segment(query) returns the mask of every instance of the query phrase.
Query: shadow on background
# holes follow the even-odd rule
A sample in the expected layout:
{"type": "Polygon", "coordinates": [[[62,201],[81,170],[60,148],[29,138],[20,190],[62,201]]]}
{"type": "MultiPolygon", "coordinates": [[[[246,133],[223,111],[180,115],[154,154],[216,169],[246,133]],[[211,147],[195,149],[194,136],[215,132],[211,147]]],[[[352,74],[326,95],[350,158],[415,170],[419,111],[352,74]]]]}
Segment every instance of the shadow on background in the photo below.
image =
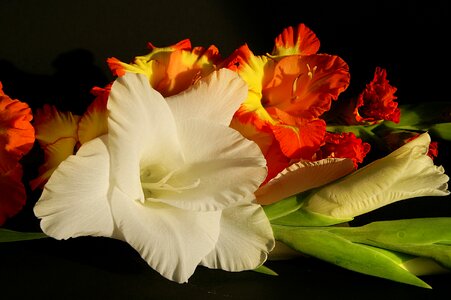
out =
{"type": "Polygon", "coordinates": [[[71,111],[75,114],[81,115],[92,101],[94,97],[90,92],[94,86],[98,86],[102,87],[109,82],[107,77],[99,67],[94,64],[93,54],[87,50],[83,49],[77,49],[63,53],[56,57],[52,64],[55,70],[53,74],[49,75],[34,74],[21,70],[12,63],[5,60],[0,60],[0,82],[2,82],[5,93],[12,97],[28,103],[33,111],[41,107],[45,104],[55,105],[61,111],[71,111]]]}

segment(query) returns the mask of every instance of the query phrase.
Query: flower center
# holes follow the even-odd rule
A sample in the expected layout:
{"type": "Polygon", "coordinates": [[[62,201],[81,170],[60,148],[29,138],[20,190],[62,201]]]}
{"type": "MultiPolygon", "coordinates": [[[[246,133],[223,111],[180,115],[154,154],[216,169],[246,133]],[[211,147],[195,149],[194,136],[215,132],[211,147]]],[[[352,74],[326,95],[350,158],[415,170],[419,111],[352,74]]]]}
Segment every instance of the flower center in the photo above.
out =
{"type": "Polygon", "coordinates": [[[200,183],[200,179],[196,178],[190,179],[187,184],[185,179],[182,184],[179,180],[174,180],[174,175],[178,169],[166,172],[161,168],[152,168],[152,172],[149,168],[141,172],[141,185],[143,189],[145,200],[154,201],[162,191],[168,191],[178,193],[191,189],[198,187],[200,183]]]}

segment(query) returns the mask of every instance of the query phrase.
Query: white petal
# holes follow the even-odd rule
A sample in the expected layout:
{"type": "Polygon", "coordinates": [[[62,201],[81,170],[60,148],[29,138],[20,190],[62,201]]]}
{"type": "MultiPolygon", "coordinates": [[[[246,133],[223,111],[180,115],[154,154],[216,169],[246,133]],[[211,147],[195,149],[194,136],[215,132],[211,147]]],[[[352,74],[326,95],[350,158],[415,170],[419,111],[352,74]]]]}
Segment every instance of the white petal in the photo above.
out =
{"type": "Polygon", "coordinates": [[[186,163],[180,170],[175,173],[169,182],[174,186],[186,186],[198,182],[197,187],[186,190],[180,193],[168,191],[156,192],[155,201],[161,201],[171,205],[190,210],[213,210],[225,208],[229,205],[250,197],[264,180],[267,173],[266,162],[259,148],[255,143],[244,138],[235,129],[205,121],[192,119],[182,122],[178,126],[181,143],[186,163]]]}
{"type": "Polygon", "coordinates": [[[266,261],[268,254],[274,247],[275,243],[271,226],[263,210],[260,205],[245,203],[223,210],[219,239],[214,250],[203,259],[201,264],[210,268],[221,269],[229,271],[239,271],[255,269],[266,261]]]}
{"type": "Polygon", "coordinates": [[[34,208],[35,215],[42,220],[40,224],[43,231],[48,235],[58,239],[66,239],[72,237],[92,235],[110,237],[113,231],[113,222],[107,197],[109,182],[109,158],[105,143],[105,137],[93,140],[83,145],[79,150],[76,156],[73,155],[61,163],[52,175],[45,186],[41,196],[34,208]]]}
{"type": "Polygon", "coordinates": [[[114,184],[133,199],[141,199],[143,195],[140,182],[140,164],[144,162],[148,165],[164,165],[170,169],[177,165],[181,164],[183,160],[181,155],[174,118],[165,100],[158,92],[151,88],[147,76],[140,74],[128,73],[117,79],[113,84],[108,102],[109,116],[108,121],[109,149],[111,157],[111,171],[114,176],[114,184]]]}
{"type": "Polygon", "coordinates": [[[196,212],[183,210],[161,203],[143,204],[137,201],[133,201],[118,189],[113,189],[111,202],[113,216],[119,232],[115,235],[124,240],[140,253],[142,257],[149,265],[163,276],[178,283],[187,282],[204,256],[213,250],[218,238],[219,230],[220,212],[196,212]]]}
{"type": "Polygon", "coordinates": [[[189,89],[179,94],[166,98],[169,105],[177,120],[184,120],[194,118],[198,118],[208,120],[225,125],[229,125],[234,114],[241,104],[247,98],[248,88],[244,80],[241,79],[237,73],[227,69],[221,69],[214,72],[207,77],[200,80],[189,89]]]}
{"type": "Polygon", "coordinates": [[[351,159],[339,158],[328,158],[321,160],[312,162],[306,161],[302,161],[294,164],[285,169],[274,178],[256,191],[255,195],[259,204],[267,205],[316,187],[322,186],[329,183],[350,173],[355,169],[351,159]]]}
{"type": "Polygon", "coordinates": [[[435,166],[431,158],[427,156],[428,146],[430,140],[428,136],[422,136],[420,140],[415,139],[412,144],[408,143],[385,157],[375,161],[344,178],[324,188],[320,189],[309,197],[306,209],[318,213],[338,218],[351,218],[376,209],[394,202],[415,197],[430,196],[444,196],[449,194],[448,185],[449,178],[444,172],[443,166],[435,166]]]}

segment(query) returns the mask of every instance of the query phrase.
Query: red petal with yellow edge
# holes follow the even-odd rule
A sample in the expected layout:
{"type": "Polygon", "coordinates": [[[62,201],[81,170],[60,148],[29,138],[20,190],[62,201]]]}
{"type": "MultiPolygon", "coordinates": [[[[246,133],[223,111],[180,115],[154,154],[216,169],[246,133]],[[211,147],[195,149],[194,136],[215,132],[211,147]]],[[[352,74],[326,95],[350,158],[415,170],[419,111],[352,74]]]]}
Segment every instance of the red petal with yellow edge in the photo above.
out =
{"type": "MultiPolygon", "coordinates": [[[[152,82],[157,82],[163,77],[161,72],[156,72],[152,69],[155,67],[154,63],[159,64],[159,61],[167,61],[167,57],[173,52],[182,50],[191,51],[191,43],[189,39],[185,39],[173,45],[166,47],[157,47],[149,42],[147,46],[151,51],[151,52],[145,55],[135,57],[131,63],[125,63],[114,57],[107,58],[108,65],[114,76],[122,77],[127,71],[146,75],[150,80],[153,87],[152,82]],[[154,77],[160,75],[160,79],[154,77]]],[[[160,70],[167,70],[163,65],[160,70]]]]}
{"type": "Polygon", "coordinates": [[[294,159],[302,159],[311,160],[323,142],[326,129],[326,124],[324,120],[318,119],[310,120],[294,117],[276,108],[271,108],[267,110],[279,123],[271,126],[275,137],[278,142],[283,153],[288,157],[294,159]]]}
{"type": "Polygon", "coordinates": [[[34,124],[36,132],[36,138],[42,147],[48,144],[54,143],[58,140],[64,138],[70,138],[77,139],[78,123],[80,119],[80,116],[74,115],[70,112],[59,112],[56,107],[47,104],[36,111],[34,124]]]}
{"type": "Polygon", "coordinates": [[[108,132],[108,124],[107,120],[108,116],[107,109],[107,103],[112,84],[108,84],[105,88],[94,87],[91,91],[96,97],[87,110],[81,118],[79,122],[78,133],[78,139],[81,144],[85,143],[108,132]]]}
{"type": "Polygon", "coordinates": [[[224,66],[238,73],[243,80],[245,80],[249,87],[249,91],[261,95],[263,87],[273,78],[274,62],[273,60],[266,56],[255,56],[246,44],[234,51],[232,55],[228,58],[224,64],[224,66]]]}
{"type": "Polygon", "coordinates": [[[221,64],[220,67],[228,68],[229,69],[238,72],[242,65],[247,63],[245,62],[248,61],[250,57],[255,56],[249,48],[247,44],[245,44],[234,50],[232,54],[225,59],[221,64]]]}
{"type": "Polygon", "coordinates": [[[18,100],[14,100],[4,94],[1,89],[0,102],[0,172],[6,172],[15,167],[16,163],[27,153],[30,151],[33,146],[35,139],[35,132],[33,127],[30,123],[33,117],[31,111],[31,110],[27,104],[18,100]]]}
{"type": "Polygon", "coordinates": [[[22,176],[23,174],[21,165],[17,163],[15,167],[14,167],[6,173],[0,172],[0,226],[4,224],[7,219],[12,217],[18,213],[22,209],[26,202],[26,194],[24,186],[22,182],[22,176]]]}
{"type": "Polygon", "coordinates": [[[150,43],[148,45],[151,52],[146,55],[134,57],[133,63],[128,64],[121,61],[114,57],[107,59],[108,64],[114,75],[118,76],[122,76],[127,72],[143,74],[147,76],[152,87],[158,91],[165,97],[171,96],[177,94],[186,89],[199,79],[209,74],[216,69],[216,65],[221,61],[218,49],[213,45],[207,48],[201,47],[197,47],[191,48],[191,42],[187,39],[168,47],[157,47],[150,43]]]}
{"type": "Polygon", "coordinates": [[[256,130],[261,130],[271,124],[275,124],[276,122],[261,104],[260,99],[262,98],[255,93],[249,92],[248,96],[244,102],[240,107],[235,114],[235,118],[239,119],[243,123],[250,123],[258,129],[256,130]]]}
{"type": "Polygon", "coordinates": [[[336,100],[339,94],[343,92],[349,86],[350,78],[348,66],[340,57],[322,54],[321,55],[299,56],[291,56],[285,57],[279,61],[275,67],[273,79],[264,87],[262,104],[267,108],[272,106],[295,116],[307,119],[313,119],[318,117],[330,109],[332,100],[336,100]]]}
{"type": "Polygon", "coordinates": [[[39,168],[39,173],[38,177],[30,181],[30,185],[31,189],[42,188],[60,163],[74,153],[74,149],[77,143],[77,140],[73,138],[62,138],[51,144],[48,144],[43,147],[44,153],[44,162],[39,168]]]}
{"type": "Polygon", "coordinates": [[[275,45],[271,55],[278,56],[294,55],[296,54],[303,55],[307,55],[316,54],[320,46],[320,42],[315,33],[302,23],[295,28],[291,26],[284,29],[280,35],[276,37],[275,41],[275,45]]]}
{"type": "Polygon", "coordinates": [[[265,109],[261,101],[262,99],[262,90],[264,85],[272,78],[272,74],[274,61],[268,57],[262,56],[255,56],[248,47],[247,45],[244,45],[234,51],[234,52],[228,59],[224,66],[238,73],[243,80],[247,83],[249,89],[248,96],[243,103],[235,115],[242,123],[253,123],[259,130],[268,124],[266,123],[274,124],[275,122],[265,109]]]}

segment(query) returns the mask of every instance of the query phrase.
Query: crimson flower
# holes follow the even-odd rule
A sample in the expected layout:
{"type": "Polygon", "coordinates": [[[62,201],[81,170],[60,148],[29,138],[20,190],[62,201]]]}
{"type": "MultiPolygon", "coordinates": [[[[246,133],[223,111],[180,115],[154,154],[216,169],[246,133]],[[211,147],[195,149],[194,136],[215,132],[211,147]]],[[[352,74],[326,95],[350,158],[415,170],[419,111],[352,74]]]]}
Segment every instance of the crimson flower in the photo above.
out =
{"type": "Polygon", "coordinates": [[[394,95],[397,89],[397,88],[388,83],[386,70],[379,67],[377,67],[375,71],[373,80],[368,84],[362,93],[358,96],[354,112],[355,120],[359,123],[374,124],[384,120],[391,121],[397,123],[400,121],[400,110],[398,107],[398,103],[394,101],[398,98],[394,95]]]}

